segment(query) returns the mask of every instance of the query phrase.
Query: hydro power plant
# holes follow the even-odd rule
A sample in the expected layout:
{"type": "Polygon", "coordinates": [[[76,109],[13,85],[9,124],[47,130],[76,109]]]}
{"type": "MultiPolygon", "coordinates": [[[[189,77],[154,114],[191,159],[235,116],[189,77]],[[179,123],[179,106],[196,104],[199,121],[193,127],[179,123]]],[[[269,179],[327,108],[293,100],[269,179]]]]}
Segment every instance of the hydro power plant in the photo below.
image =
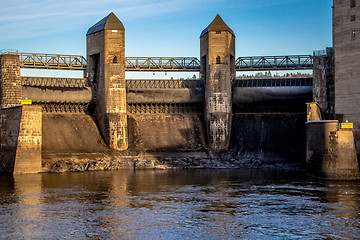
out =
{"type": "Polygon", "coordinates": [[[35,173],[52,171],[60,164],[82,164],[84,170],[132,168],[165,164],[167,159],[185,159],[194,163],[202,161],[238,159],[250,155],[263,161],[304,163],[309,175],[327,179],[360,179],[358,156],[360,149],[359,71],[360,39],[356,35],[357,23],[352,16],[360,13],[360,6],[349,5],[347,1],[334,1],[333,12],[333,47],[313,55],[238,57],[235,51],[236,34],[218,15],[200,34],[200,57],[125,57],[125,28],[113,12],[89,28],[87,35],[87,56],[9,52],[0,55],[1,141],[0,170],[15,173],[35,173]],[[126,80],[125,71],[199,72],[199,79],[161,80],[126,80]],[[236,78],[236,71],[274,71],[312,70],[312,77],[263,78],[236,78]],[[23,77],[20,73],[20,68],[53,69],[84,71],[84,78],[23,77]],[[106,163],[107,167],[99,167],[98,162],[106,163]]]}

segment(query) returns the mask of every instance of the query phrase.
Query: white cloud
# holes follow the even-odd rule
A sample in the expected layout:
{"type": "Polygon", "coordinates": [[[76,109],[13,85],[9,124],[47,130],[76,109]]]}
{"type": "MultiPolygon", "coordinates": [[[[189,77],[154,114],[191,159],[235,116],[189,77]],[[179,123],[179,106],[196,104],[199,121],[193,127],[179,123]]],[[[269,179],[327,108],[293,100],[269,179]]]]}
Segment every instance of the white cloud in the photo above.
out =
{"type": "Polygon", "coordinates": [[[76,1],[70,0],[65,0],[61,1],[55,0],[35,0],[31,1],[25,0],[18,0],[8,1],[0,0],[0,32],[5,33],[0,35],[0,40],[5,40],[29,38],[74,29],[78,29],[95,23],[93,19],[99,20],[112,11],[123,19],[132,20],[148,18],[191,10],[198,8],[205,4],[209,4],[212,2],[219,2],[214,0],[155,0],[104,0],[100,1],[96,0],[80,0],[76,1]]]}

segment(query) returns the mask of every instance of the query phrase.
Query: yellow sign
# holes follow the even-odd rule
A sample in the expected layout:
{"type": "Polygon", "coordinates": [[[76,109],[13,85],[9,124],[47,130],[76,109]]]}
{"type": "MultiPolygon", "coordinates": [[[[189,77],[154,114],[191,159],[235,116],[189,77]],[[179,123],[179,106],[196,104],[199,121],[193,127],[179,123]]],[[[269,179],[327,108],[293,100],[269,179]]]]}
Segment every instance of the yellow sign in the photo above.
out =
{"type": "Polygon", "coordinates": [[[24,99],[26,100],[21,100],[21,104],[24,105],[31,105],[32,104],[32,100],[30,99],[24,99]]]}
{"type": "Polygon", "coordinates": [[[353,129],[353,123],[341,123],[341,129],[353,129]]]}

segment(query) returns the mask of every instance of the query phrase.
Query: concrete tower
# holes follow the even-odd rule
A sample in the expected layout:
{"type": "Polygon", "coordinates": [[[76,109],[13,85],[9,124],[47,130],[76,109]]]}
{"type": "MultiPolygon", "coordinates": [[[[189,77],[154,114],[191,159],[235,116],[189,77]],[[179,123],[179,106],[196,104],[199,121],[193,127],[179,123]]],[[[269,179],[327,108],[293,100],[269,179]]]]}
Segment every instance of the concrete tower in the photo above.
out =
{"type": "Polygon", "coordinates": [[[360,88],[360,8],[360,0],[334,0],[333,5],[333,38],[334,56],[335,78],[335,112],[339,120],[344,122],[345,118],[354,123],[354,131],[358,139],[360,138],[359,128],[360,130],[360,96],[359,92],[360,88]]]}
{"type": "Polygon", "coordinates": [[[87,70],[88,77],[94,86],[96,99],[96,104],[95,115],[99,125],[102,134],[109,147],[116,150],[125,150],[128,146],[127,134],[126,95],[125,66],[125,30],[123,25],[119,19],[112,13],[110,14],[90,28],[87,33],[87,57],[88,61],[87,70]]]}
{"type": "Polygon", "coordinates": [[[235,36],[233,32],[225,23],[218,14],[208,27],[202,31],[200,38],[200,46],[201,68],[200,72],[201,78],[205,79],[205,119],[209,146],[213,150],[218,151],[227,149],[229,144],[232,114],[232,81],[235,77],[235,36]]]}

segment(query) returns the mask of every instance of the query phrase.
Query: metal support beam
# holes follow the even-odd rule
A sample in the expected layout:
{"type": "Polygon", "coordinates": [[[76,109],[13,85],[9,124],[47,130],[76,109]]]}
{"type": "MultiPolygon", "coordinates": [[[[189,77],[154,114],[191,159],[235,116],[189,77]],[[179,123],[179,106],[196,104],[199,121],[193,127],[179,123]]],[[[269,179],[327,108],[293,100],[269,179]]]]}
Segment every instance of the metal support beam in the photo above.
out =
{"type": "MultiPolygon", "coordinates": [[[[269,70],[273,71],[278,70],[304,70],[313,68],[313,55],[290,55],[288,56],[269,56],[247,57],[239,57],[235,62],[235,67],[236,71],[265,71],[269,70]]],[[[194,57],[125,57],[125,71],[159,71],[200,72],[200,62],[198,58],[194,57]]],[[[86,60],[83,56],[77,55],[42,54],[40,53],[27,53],[9,52],[8,54],[20,55],[20,68],[52,69],[75,70],[86,70],[86,60]]]]}
{"type": "Polygon", "coordinates": [[[200,70],[200,61],[195,57],[129,57],[125,58],[126,64],[126,71],[194,71],[196,72],[200,70]]]}
{"type": "Polygon", "coordinates": [[[75,70],[86,70],[86,60],[83,56],[77,55],[64,55],[52,54],[30,53],[20,53],[14,52],[16,53],[9,53],[12,54],[19,55],[20,59],[20,67],[23,68],[49,69],[75,70]]]}
{"type": "Polygon", "coordinates": [[[269,56],[247,57],[239,57],[235,62],[235,67],[236,71],[254,71],[273,70],[271,71],[278,70],[304,70],[313,68],[313,55],[290,55],[288,56],[269,56]]]}

